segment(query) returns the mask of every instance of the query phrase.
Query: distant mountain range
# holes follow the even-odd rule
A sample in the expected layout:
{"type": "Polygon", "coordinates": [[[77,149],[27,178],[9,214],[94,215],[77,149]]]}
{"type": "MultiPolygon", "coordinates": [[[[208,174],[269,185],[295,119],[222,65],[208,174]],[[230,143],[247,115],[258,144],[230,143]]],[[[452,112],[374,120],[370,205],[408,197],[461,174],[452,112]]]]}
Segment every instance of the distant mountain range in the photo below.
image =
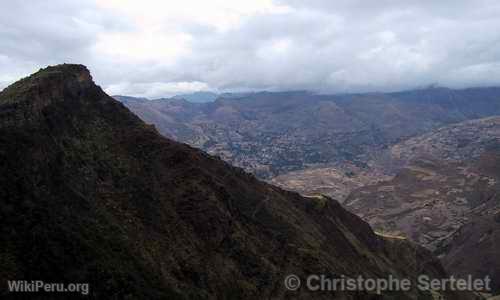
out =
{"type": "Polygon", "coordinates": [[[185,94],[177,95],[171,98],[178,99],[184,99],[190,102],[197,103],[206,103],[215,101],[219,96],[219,94],[211,92],[207,92],[199,91],[200,92],[189,93],[185,94]]]}
{"type": "Polygon", "coordinates": [[[367,167],[388,147],[406,139],[449,124],[500,114],[500,88],[475,88],[460,90],[440,88],[431,88],[404,92],[340,95],[317,95],[305,92],[255,93],[243,95],[237,99],[229,98],[220,98],[214,102],[201,104],[181,100],[169,101],[154,100],[150,101],[128,99],[123,103],[148,123],[155,125],[162,134],[220,156],[233,164],[244,168],[263,178],[268,178],[313,166],[331,165],[347,171],[359,172],[367,167]]]}
{"type": "Polygon", "coordinates": [[[196,92],[177,95],[173,96],[169,98],[164,98],[150,99],[142,97],[135,97],[120,95],[115,95],[112,97],[119,101],[124,103],[134,101],[162,101],[181,100],[185,100],[192,103],[207,103],[215,101],[220,95],[216,93],[210,92],[203,92],[199,91],[201,92],[196,92]]]}
{"type": "Polygon", "coordinates": [[[214,102],[217,98],[232,99],[241,99],[253,94],[255,92],[227,92],[219,94],[217,93],[205,91],[197,91],[197,92],[181,94],[166,98],[162,98],[150,99],[143,97],[134,97],[121,95],[117,95],[111,96],[119,101],[124,102],[135,100],[141,101],[142,100],[149,100],[153,101],[158,100],[165,101],[174,100],[178,100],[182,99],[192,103],[205,103],[214,102]]]}

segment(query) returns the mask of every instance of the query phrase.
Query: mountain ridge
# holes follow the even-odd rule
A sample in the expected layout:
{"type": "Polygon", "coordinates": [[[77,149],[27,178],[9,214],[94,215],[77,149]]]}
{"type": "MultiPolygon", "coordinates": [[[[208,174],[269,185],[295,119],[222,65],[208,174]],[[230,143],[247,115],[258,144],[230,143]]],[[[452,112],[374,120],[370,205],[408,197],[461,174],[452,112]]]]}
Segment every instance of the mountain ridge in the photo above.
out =
{"type": "MultiPolygon", "coordinates": [[[[130,112],[125,106],[109,97],[89,79],[90,73],[80,66],[63,65],[47,68],[15,84],[0,95],[0,169],[5,176],[0,177],[0,216],[1,238],[0,260],[5,267],[0,270],[1,283],[13,278],[42,279],[48,282],[89,282],[92,298],[197,299],[265,298],[330,299],[373,299],[369,293],[319,292],[314,293],[303,288],[293,293],[283,287],[284,276],[293,273],[303,278],[309,274],[340,274],[376,277],[391,274],[412,279],[422,273],[438,278],[447,277],[442,266],[428,251],[405,241],[389,240],[373,233],[368,224],[345,210],[335,201],[326,197],[306,198],[259,181],[253,176],[201,151],[165,138],[130,112]],[[54,74],[56,80],[46,80],[54,74]]],[[[429,293],[413,291],[388,293],[386,297],[431,298],[429,293]]],[[[449,292],[445,296],[455,299],[468,296],[449,292]]],[[[47,298],[51,295],[35,294],[35,298],[47,298]]]]}

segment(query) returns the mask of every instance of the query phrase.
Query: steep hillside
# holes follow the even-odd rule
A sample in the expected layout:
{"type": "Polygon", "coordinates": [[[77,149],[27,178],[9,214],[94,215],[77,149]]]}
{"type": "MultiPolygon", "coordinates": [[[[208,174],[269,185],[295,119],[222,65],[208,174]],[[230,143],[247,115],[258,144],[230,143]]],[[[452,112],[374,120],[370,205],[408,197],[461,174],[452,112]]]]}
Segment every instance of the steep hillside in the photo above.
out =
{"type": "MultiPolygon", "coordinates": [[[[0,92],[0,170],[5,176],[0,176],[0,279],[3,286],[8,279],[42,279],[47,282],[90,282],[91,299],[265,299],[269,298],[324,299],[375,299],[364,291],[354,294],[309,292],[304,288],[294,292],[283,288],[283,277],[292,273],[304,277],[309,274],[343,274],[350,276],[380,277],[390,275],[413,278],[422,273],[437,277],[446,276],[440,264],[429,252],[403,240],[387,239],[374,234],[368,225],[329,198],[305,198],[258,181],[252,176],[200,151],[164,138],[152,127],[147,125],[94,84],[87,69],[80,65],[62,65],[46,68],[0,92]]],[[[426,299],[431,295],[414,291],[393,293],[393,299],[426,299]]],[[[11,296],[2,285],[1,297],[11,296]]],[[[458,295],[447,294],[447,299],[459,299],[458,295]]],[[[45,299],[49,295],[30,295],[45,299]]]]}

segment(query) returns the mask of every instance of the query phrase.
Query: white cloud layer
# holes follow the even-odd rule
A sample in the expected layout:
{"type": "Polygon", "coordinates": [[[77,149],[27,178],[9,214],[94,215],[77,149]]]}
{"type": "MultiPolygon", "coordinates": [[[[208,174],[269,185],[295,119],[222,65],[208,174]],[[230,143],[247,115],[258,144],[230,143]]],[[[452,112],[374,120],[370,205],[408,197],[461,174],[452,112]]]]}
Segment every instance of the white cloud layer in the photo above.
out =
{"type": "Polygon", "coordinates": [[[153,97],[160,97],[196,90],[273,90],[304,89],[322,92],[346,92],[407,89],[437,83],[444,86],[457,87],[484,85],[500,85],[500,2],[491,0],[400,1],[396,0],[367,1],[355,0],[226,0],[203,1],[199,0],[114,0],[78,1],[51,0],[45,1],[28,0],[24,1],[1,1],[0,9],[0,88],[46,65],[67,62],[87,64],[96,79],[109,93],[153,97]]]}

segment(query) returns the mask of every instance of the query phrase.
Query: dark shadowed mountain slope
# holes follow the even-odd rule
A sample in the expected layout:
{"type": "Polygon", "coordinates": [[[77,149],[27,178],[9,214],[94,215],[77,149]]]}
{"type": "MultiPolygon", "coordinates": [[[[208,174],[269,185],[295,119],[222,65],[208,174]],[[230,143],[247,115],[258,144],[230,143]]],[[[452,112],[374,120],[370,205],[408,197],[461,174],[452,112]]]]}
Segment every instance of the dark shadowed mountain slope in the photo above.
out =
{"type": "Polygon", "coordinates": [[[456,232],[446,250],[442,260],[448,270],[453,274],[464,277],[470,274],[476,278],[483,278],[488,275],[492,280],[492,288],[497,294],[500,293],[500,259],[498,259],[500,246],[500,210],[497,209],[496,213],[473,216],[470,221],[456,232]]]}
{"type": "MultiPolygon", "coordinates": [[[[1,295],[6,297],[5,281],[9,279],[42,279],[47,282],[89,282],[91,295],[86,298],[115,299],[264,299],[272,298],[365,299],[383,298],[360,293],[355,295],[309,292],[305,288],[289,293],[283,287],[283,278],[292,272],[304,278],[308,274],[341,274],[372,277],[393,275],[414,278],[418,274],[425,273],[435,277],[445,276],[442,266],[426,251],[403,240],[383,238],[374,234],[368,225],[327,198],[305,198],[258,181],[252,176],[200,151],[162,137],[153,127],[146,125],[121,104],[108,96],[93,83],[87,68],[79,65],[62,65],[46,68],[10,86],[0,94],[0,185],[0,265],[1,295]]],[[[393,293],[394,299],[417,299],[417,292],[393,293]]],[[[459,295],[447,295],[449,299],[457,299],[459,295]]],[[[421,293],[418,299],[429,298],[421,293]]]]}

